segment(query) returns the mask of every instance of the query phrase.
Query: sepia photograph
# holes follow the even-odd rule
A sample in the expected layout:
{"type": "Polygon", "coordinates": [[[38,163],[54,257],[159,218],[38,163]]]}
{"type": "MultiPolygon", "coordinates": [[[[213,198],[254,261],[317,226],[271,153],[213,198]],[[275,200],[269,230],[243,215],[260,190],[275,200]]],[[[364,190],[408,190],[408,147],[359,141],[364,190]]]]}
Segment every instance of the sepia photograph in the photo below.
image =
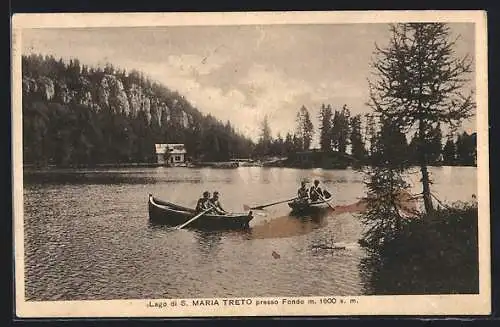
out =
{"type": "Polygon", "coordinates": [[[13,188],[16,316],[20,317],[142,317],[442,314],[476,315],[490,313],[490,275],[486,13],[478,11],[364,12],[97,14],[15,14],[12,27],[13,85],[13,188]]]}

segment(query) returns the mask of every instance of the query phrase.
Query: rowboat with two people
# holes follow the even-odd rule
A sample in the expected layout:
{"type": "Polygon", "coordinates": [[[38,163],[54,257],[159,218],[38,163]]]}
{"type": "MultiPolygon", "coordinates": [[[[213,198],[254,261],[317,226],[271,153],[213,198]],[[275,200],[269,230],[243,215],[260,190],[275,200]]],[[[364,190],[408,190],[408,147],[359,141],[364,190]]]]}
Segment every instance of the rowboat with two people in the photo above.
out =
{"type": "Polygon", "coordinates": [[[188,226],[195,229],[214,230],[224,230],[245,229],[249,228],[249,223],[253,218],[252,211],[245,213],[237,213],[221,212],[213,207],[203,208],[200,213],[200,208],[194,209],[170,202],[161,200],[149,194],[148,206],[149,212],[149,217],[152,222],[173,226],[177,226],[178,229],[188,226]]]}
{"type": "Polygon", "coordinates": [[[326,190],[322,190],[319,185],[319,181],[315,180],[313,185],[309,189],[305,186],[307,185],[306,181],[302,181],[300,187],[297,192],[297,198],[293,199],[292,201],[288,202],[288,206],[292,209],[292,214],[297,215],[316,213],[327,208],[330,208],[334,210],[333,206],[328,202],[332,200],[332,195],[326,190]]]}
{"type": "Polygon", "coordinates": [[[315,179],[314,184],[311,188],[307,189],[307,182],[303,181],[297,193],[297,196],[293,198],[262,205],[250,207],[246,205],[244,207],[245,210],[262,210],[267,207],[273,206],[278,204],[287,203],[290,208],[292,209],[291,214],[295,216],[299,216],[313,214],[317,213],[317,212],[329,207],[333,210],[336,209],[329,203],[333,199],[332,194],[326,190],[322,190],[319,186],[319,181],[315,179]]]}
{"type": "Polygon", "coordinates": [[[321,210],[330,208],[329,204],[326,202],[322,201],[308,202],[306,203],[298,201],[290,201],[292,202],[288,202],[288,206],[292,209],[292,213],[295,214],[303,214],[314,213],[321,210]]]}

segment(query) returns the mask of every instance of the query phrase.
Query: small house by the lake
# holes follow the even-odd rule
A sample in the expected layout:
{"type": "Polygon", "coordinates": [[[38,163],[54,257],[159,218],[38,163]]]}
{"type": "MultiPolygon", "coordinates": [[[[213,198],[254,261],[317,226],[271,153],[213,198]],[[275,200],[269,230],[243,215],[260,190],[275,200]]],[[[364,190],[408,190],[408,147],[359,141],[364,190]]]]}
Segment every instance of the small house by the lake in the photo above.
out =
{"type": "Polygon", "coordinates": [[[169,165],[184,164],[186,160],[186,154],[187,152],[184,144],[155,144],[157,159],[157,163],[161,165],[169,165]]]}

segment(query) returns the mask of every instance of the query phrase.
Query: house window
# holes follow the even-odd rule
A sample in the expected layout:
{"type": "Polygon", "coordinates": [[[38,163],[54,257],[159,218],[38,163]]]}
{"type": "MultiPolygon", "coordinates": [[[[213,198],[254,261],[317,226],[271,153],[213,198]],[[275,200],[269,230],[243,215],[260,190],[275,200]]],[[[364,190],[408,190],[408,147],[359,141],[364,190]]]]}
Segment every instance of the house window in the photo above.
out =
{"type": "Polygon", "coordinates": [[[181,161],[181,156],[175,156],[175,161],[181,161]]]}

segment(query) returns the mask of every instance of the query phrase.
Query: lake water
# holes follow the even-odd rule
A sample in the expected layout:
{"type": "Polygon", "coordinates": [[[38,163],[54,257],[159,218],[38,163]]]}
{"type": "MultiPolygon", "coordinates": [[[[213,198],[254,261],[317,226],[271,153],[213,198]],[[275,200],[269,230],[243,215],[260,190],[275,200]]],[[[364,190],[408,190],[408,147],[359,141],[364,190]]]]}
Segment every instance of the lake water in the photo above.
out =
{"type": "MultiPolygon", "coordinates": [[[[367,254],[357,244],[363,228],[354,210],[347,209],[364,195],[363,175],[352,170],[305,170],[282,168],[241,167],[236,169],[145,168],[137,169],[65,170],[24,173],[25,283],[26,300],[79,300],[225,297],[351,295],[371,294],[370,273],[359,263],[367,254]],[[192,207],[204,190],[221,192],[221,202],[226,210],[243,212],[243,205],[259,205],[293,197],[300,182],[303,178],[318,179],[334,196],[333,205],[346,209],[328,212],[318,219],[301,219],[289,216],[287,203],[267,208],[253,219],[248,232],[201,232],[190,230],[173,230],[167,226],[153,225],[149,223],[147,202],[148,192],[156,197],[192,207]]],[[[437,167],[431,169],[434,194],[443,201],[470,200],[472,194],[477,194],[476,167],[437,167]]],[[[414,193],[420,192],[419,174],[408,176],[414,183],[414,193]]]]}

